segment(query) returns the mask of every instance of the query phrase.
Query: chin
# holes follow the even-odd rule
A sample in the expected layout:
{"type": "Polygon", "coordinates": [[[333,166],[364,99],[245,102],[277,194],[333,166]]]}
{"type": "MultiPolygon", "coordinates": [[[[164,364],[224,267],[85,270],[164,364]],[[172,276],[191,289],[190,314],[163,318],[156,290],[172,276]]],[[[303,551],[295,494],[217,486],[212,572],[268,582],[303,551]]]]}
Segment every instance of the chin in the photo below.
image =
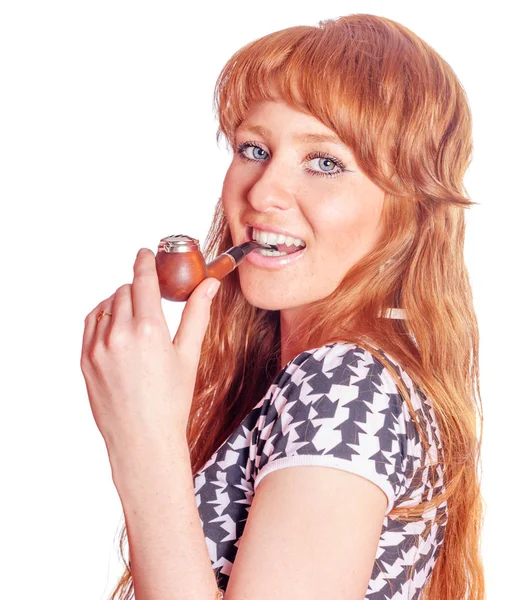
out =
{"type": "Polygon", "coordinates": [[[248,303],[255,307],[260,309],[273,311],[278,310],[285,308],[278,298],[267,296],[263,294],[258,291],[251,290],[251,288],[246,290],[242,288],[243,297],[244,296],[248,303]]]}
{"type": "Polygon", "coordinates": [[[264,293],[259,286],[246,285],[241,287],[242,293],[248,303],[257,308],[264,309],[262,310],[276,311],[299,307],[307,303],[282,297],[274,290],[264,293]]]}

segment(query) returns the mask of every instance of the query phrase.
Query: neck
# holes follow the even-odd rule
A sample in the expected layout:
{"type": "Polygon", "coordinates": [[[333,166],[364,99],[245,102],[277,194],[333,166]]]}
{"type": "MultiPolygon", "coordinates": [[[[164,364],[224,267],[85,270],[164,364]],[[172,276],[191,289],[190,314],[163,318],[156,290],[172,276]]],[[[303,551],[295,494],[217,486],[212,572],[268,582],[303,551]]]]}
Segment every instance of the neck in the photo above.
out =
{"type": "Polygon", "coordinates": [[[293,308],[280,310],[280,325],[281,347],[281,362],[282,368],[298,354],[304,350],[304,348],[300,347],[299,336],[295,335],[298,329],[298,325],[302,320],[304,313],[304,308],[300,307],[293,308]]]}
{"type": "MultiPolygon", "coordinates": [[[[281,362],[282,368],[298,354],[305,350],[300,344],[300,340],[299,336],[293,333],[297,331],[298,325],[301,321],[304,313],[304,308],[299,307],[281,310],[280,311],[281,353],[281,362]]],[[[393,319],[406,319],[406,314],[405,309],[392,307],[385,310],[383,317],[393,319]]]]}

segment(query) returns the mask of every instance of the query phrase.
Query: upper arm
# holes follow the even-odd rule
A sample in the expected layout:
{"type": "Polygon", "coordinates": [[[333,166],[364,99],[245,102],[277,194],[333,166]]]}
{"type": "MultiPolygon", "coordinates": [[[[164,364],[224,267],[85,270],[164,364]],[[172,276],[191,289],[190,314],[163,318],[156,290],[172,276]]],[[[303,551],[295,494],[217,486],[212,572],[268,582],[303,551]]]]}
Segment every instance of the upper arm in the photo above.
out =
{"type": "Polygon", "coordinates": [[[356,474],[324,466],[304,466],[275,470],[265,476],[257,488],[230,576],[225,600],[305,600],[317,598],[321,600],[364,600],[373,567],[387,504],[386,495],[376,484],[356,474]]]}
{"type": "Polygon", "coordinates": [[[270,399],[261,409],[252,449],[254,468],[254,496],[227,587],[227,600],[289,600],[316,598],[323,600],[364,600],[373,568],[385,516],[390,512],[405,483],[406,432],[401,398],[392,379],[380,363],[364,350],[353,345],[335,344],[301,355],[285,368],[270,399]]]}

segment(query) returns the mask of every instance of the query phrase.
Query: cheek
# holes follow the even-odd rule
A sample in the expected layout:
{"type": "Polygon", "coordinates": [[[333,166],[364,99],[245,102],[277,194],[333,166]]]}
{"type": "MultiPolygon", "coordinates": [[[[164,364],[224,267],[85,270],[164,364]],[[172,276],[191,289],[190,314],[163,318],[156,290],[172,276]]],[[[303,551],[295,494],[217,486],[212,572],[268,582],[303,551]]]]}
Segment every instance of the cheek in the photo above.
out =
{"type": "Polygon", "coordinates": [[[336,251],[350,256],[355,259],[365,254],[374,248],[381,234],[381,218],[384,193],[375,186],[365,186],[360,189],[356,187],[352,193],[344,193],[320,204],[315,212],[315,236],[319,239],[319,232],[336,251]]]}
{"type": "Polygon", "coordinates": [[[230,216],[232,200],[235,195],[234,182],[234,178],[230,175],[232,175],[232,169],[233,168],[229,167],[224,179],[222,187],[222,192],[221,196],[222,200],[222,203],[226,216],[230,216]]]}
{"type": "Polygon", "coordinates": [[[239,173],[237,164],[234,161],[229,167],[224,178],[222,189],[222,195],[227,203],[241,197],[242,189],[245,185],[244,177],[239,173]]]}
{"type": "Polygon", "coordinates": [[[234,240],[235,238],[235,233],[234,226],[237,225],[244,210],[242,203],[243,193],[240,186],[240,178],[235,173],[234,165],[231,165],[228,170],[225,176],[222,187],[221,202],[226,219],[231,229],[234,240]]]}

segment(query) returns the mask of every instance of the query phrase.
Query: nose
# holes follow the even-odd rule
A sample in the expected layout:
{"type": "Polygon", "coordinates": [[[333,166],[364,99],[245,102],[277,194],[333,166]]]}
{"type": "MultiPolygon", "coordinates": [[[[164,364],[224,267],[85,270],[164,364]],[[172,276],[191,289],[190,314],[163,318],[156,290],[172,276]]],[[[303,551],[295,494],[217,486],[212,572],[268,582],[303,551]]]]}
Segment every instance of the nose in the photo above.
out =
{"type": "Polygon", "coordinates": [[[269,163],[261,170],[259,175],[254,181],[247,194],[247,198],[252,207],[258,212],[270,212],[277,209],[281,210],[285,210],[291,207],[294,201],[294,196],[291,190],[292,188],[289,174],[284,166],[276,163],[271,159],[269,163]]]}

